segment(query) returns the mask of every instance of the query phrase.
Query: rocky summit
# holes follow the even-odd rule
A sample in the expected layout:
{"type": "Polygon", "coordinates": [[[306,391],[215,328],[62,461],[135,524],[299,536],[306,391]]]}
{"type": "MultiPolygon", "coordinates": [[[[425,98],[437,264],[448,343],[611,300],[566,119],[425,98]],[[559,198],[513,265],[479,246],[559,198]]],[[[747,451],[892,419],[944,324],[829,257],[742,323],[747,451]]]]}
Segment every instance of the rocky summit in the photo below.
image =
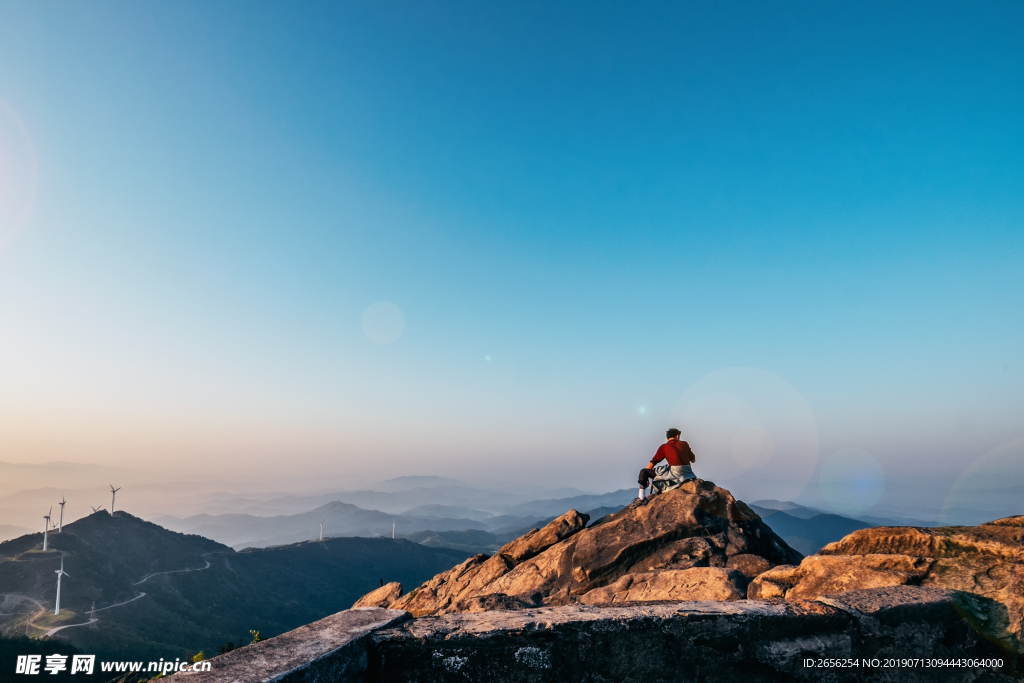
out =
{"type": "Polygon", "coordinates": [[[652,497],[647,504],[610,514],[588,525],[589,517],[573,510],[507,544],[492,556],[478,554],[403,595],[399,585],[391,584],[362,597],[355,606],[404,610],[417,617],[460,612],[475,612],[577,604],[598,605],[691,600],[736,600],[746,598],[750,581],[778,566],[795,567],[805,558],[771,530],[751,508],[711,482],[697,479],[685,483],[678,489],[652,497]]]}
{"type": "Polygon", "coordinates": [[[696,479],[676,490],[652,497],[647,505],[622,510],[591,523],[587,516],[573,510],[504,546],[492,556],[476,555],[405,594],[396,582],[360,598],[357,607],[383,607],[407,611],[415,617],[566,605],[615,606],[655,602],[759,600],[822,601],[853,591],[909,586],[945,588],[971,626],[1008,653],[1017,651],[1024,614],[1024,516],[1001,519],[974,527],[878,527],[859,530],[805,558],[785,543],[745,504],[711,482],[696,479]]]}

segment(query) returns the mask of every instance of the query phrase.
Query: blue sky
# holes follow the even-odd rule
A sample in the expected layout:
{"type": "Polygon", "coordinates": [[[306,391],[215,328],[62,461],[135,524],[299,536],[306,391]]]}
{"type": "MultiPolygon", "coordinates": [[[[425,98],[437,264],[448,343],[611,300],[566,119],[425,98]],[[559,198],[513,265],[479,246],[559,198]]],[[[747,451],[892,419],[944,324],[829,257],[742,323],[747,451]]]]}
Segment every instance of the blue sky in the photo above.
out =
{"type": "MultiPolygon", "coordinates": [[[[798,468],[814,470],[843,448],[876,456],[890,484],[918,482],[932,499],[984,453],[1021,437],[1024,402],[1024,132],[1024,11],[1019,4],[867,4],[653,3],[642,10],[624,3],[306,3],[110,3],[91,7],[8,2],[0,11],[0,125],[10,141],[7,204],[27,201],[34,158],[38,182],[28,218],[0,252],[1,406],[8,417],[0,453],[5,461],[65,460],[233,471],[242,462],[269,478],[285,466],[325,467],[340,478],[381,471],[620,488],[630,484],[691,385],[712,373],[738,367],[769,373],[801,397],[813,416],[814,452],[798,468]],[[360,326],[367,307],[384,300],[400,308],[406,327],[395,343],[374,344],[360,326]]],[[[704,450],[718,476],[728,479],[729,457],[704,450]]],[[[764,452],[761,464],[773,470],[788,454],[764,452]]],[[[699,455],[701,425],[686,425],[699,455]]],[[[805,497],[821,497],[809,472],[805,497]]]]}

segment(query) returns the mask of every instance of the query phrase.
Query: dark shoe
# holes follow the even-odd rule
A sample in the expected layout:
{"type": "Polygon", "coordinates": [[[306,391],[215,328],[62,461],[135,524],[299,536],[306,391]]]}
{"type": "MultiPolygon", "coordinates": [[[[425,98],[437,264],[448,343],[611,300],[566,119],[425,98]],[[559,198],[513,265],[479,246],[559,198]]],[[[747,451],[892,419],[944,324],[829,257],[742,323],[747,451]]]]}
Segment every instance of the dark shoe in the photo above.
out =
{"type": "Polygon", "coordinates": [[[647,498],[637,498],[627,506],[627,509],[635,509],[643,506],[647,504],[647,498]]]}

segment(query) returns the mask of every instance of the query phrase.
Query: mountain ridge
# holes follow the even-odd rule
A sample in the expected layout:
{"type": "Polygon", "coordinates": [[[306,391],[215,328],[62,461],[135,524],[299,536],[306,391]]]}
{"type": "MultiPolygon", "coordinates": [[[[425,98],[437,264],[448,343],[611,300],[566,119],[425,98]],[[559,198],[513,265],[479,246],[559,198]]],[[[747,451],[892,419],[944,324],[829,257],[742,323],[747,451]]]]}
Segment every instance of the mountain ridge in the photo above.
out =
{"type": "Polygon", "coordinates": [[[259,630],[265,637],[283,632],[343,609],[372,587],[401,575],[418,582],[457,563],[469,554],[458,550],[423,546],[403,539],[335,538],[240,552],[201,536],[177,533],[119,510],[112,516],[104,510],[64,526],[63,533],[50,535],[48,552],[41,551],[42,533],[31,534],[0,544],[0,585],[16,606],[12,612],[0,614],[0,631],[10,634],[29,633],[37,637],[57,626],[82,624],[55,634],[83,650],[114,659],[190,657],[200,650],[210,653],[229,642],[247,643],[249,629],[259,630]],[[61,586],[61,618],[53,618],[54,572],[63,560],[67,574],[61,586]],[[94,605],[98,622],[85,624],[94,605]],[[44,607],[40,613],[32,601],[44,607]]]}

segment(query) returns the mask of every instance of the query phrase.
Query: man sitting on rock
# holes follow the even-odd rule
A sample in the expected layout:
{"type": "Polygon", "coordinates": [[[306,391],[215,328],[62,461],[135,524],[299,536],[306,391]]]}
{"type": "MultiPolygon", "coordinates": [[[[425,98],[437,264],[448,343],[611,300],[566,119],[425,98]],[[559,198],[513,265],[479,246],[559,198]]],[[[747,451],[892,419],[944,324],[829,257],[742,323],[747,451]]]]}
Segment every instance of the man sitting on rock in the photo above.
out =
{"type": "Polygon", "coordinates": [[[639,476],[639,496],[629,507],[638,507],[647,503],[646,490],[650,484],[652,495],[665,492],[677,488],[685,481],[696,478],[690,466],[695,460],[695,455],[687,442],[679,439],[681,432],[674,427],[666,431],[667,440],[665,444],[661,445],[647,467],[641,470],[639,476]],[[655,468],[660,461],[666,461],[667,467],[655,468]]]}

